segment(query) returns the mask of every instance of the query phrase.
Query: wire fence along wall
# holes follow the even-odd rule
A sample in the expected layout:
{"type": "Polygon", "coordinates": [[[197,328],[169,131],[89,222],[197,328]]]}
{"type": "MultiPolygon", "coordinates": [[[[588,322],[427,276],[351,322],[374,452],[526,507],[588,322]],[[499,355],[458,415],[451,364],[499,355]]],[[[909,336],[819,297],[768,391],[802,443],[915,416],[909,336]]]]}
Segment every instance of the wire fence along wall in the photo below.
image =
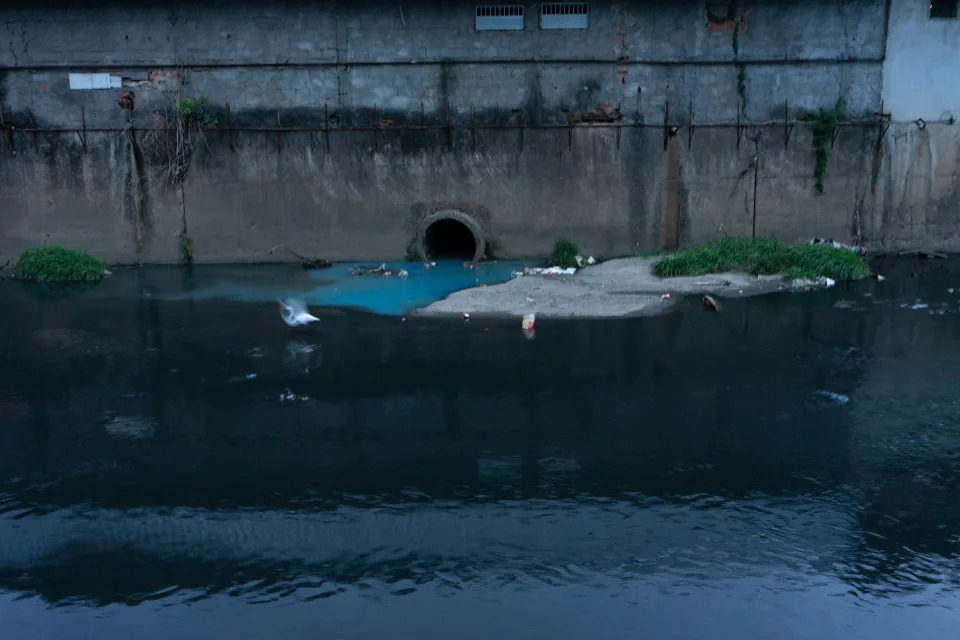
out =
{"type": "MultiPolygon", "coordinates": [[[[232,122],[230,103],[225,104],[225,123],[212,126],[202,126],[200,131],[222,133],[233,147],[233,132],[252,132],[281,134],[306,132],[324,134],[329,148],[329,135],[335,133],[371,133],[373,146],[378,149],[382,134],[427,131],[446,131],[449,149],[453,149],[453,131],[469,130],[475,147],[477,131],[492,130],[515,130],[520,132],[520,150],[522,150],[522,134],[524,130],[568,130],[572,144],[572,132],[579,128],[615,129],[618,149],[621,129],[661,129],[665,147],[670,138],[678,135],[681,130],[686,131],[688,148],[692,146],[695,130],[700,129],[735,129],[738,149],[746,131],[752,129],[782,129],[784,145],[788,146],[795,126],[808,124],[808,119],[789,118],[789,105],[784,102],[784,119],[743,122],[738,115],[735,122],[697,122],[692,105],[682,118],[671,117],[669,101],[664,106],[662,123],[640,122],[626,122],[621,119],[599,120],[572,119],[567,123],[527,123],[521,118],[505,123],[477,122],[472,105],[469,121],[454,121],[449,103],[445,108],[446,120],[439,123],[428,123],[422,104],[419,123],[394,123],[392,118],[379,118],[377,104],[373,108],[372,122],[366,125],[344,126],[331,122],[328,106],[324,105],[324,124],[320,126],[294,126],[282,124],[282,107],[277,104],[275,125],[237,125],[232,122]]],[[[88,133],[118,133],[129,132],[172,131],[176,127],[166,126],[140,127],[129,121],[125,126],[87,126],[85,110],[81,108],[77,127],[40,127],[35,120],[32,126],[14,126],[4,107],[0,104],[0,130],[10,152],[17,153],[15,134],[32,135],[35,149],[39,152],[39,136],[47,134],[76,133],[86,152],[88,133]]],[[[877,145],[881,143],[891,123],[891,115],[884,112],[882,102],[875,119],[837,121],[831,138],[832,145],[843,128],[858,127],[877,128],[877,145]]],[[[953,119],[946,121],[918,122],[918,126],[929,124],[953,124],[953,119]]]]}

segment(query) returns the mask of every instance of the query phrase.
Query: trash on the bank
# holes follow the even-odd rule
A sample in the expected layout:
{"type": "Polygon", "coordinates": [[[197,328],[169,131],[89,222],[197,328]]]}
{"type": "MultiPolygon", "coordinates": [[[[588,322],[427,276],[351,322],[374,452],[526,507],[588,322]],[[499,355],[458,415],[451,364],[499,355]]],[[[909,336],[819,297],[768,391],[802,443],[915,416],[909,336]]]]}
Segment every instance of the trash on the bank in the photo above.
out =
{"type": "Polygon", "coordinates": [[[837,242],[830,238],[823,238],[815,237],[808,243],[812,245],[819,244],[826,244],[835,248],[848,250],[862,256],[867,254],[864,247],[844,244],[839,242],[837,242]]]}
{"type": "Polygon", "coordinates": [[[663,293],[661,297],[662,300],[667,300],[671,297],[669,293],[663,293]]]}
{"type": "Polygon", "coordinates": [[[236,382],[249,381],[253,380],[258,377],[256,373],[252,373],[244,375],[238,376],[231,377],[233,378],[228,379],[228,382],[232,383],[236,382]]]}
{"type": "Polygon", "coordinates": [[[885,276],[884,276],[880,274],[875,274],[874,276],[877,281],[880,282],[884,281],[886,279],[885,276]]]}
{"type": "Polygon", "coordinates": [[[377,275],[385,277],[396,276],[402,277],[407,277],[408,273],[405,269],[399,268],[388,268],[385,262],[376,267],[366,266],[357,266],[351,270],[351,275],[377,275]]]}
{"type": "Polygon", "coordinates": [[[703,299],[704,307],[718,312],[722,310],[722,307],[718,301],[712,296],[708,295],[704,295],[703,299]]]}
{"type": "Polygon", "coordinates": [[[566,268],[562,268],[558,266],[555,266],[547,268],[536,267],[524,269],[524,274],[531,275],[574,275],[577,269],[573,267],[566,268]]]}
{"type": "Polygon", "coordinates": [[[592,256],[591,256],[587,258],[587,264],[589,265],[593,265],[596,263],[596,259],[592,256]]]}
{"type": "Polygon", "coordinates": [[[574,259],[577,264],[578,267],[582,267],[583,265],[584,260],[583,256],[579,255],[576,255],[574,259]]]}
{"type": "Polygon", "coordinates": [[[535,314],[527,314],[522,317],[521,327],[525,330],[530,330],[534,328],[535,322],[535,314]]]}
{"type": "Polygon", "coordinates": [[[849,401],[849,397],[843,394],[833,392],[824,390],[817,390],[815,393],[830,400],[839,404],[844,404],[849,401]]]}
{"type": "Polygon", "coordinates": [[[899,252],[898,256],[907,256],[909,255],[919,259],[946,259],[948,255],[928,250],[919,249],[921,250],[907,250],[899,252]]]}
{"type": "Polygon", "coordinates": [[[522,277],[525,273],[521,271],[514,271],[512,272],[511,273],[511,278],[515,278],[522,277]]]}
{"type": "Polygon", "coordinates": [[[827,288],[833,287],[836,283],[835,280],[825,276],[821,276],[817,278],[817,282],[827,288]]]}
{"type": "Polygon", "coordinates": [[[308,313],[306,307],[300,300],[289,299],[285,301],[279,300],[281,317],[288,326],[299,326],[319,321],[320,319],[308,313]]]}
{"type": "Polygon", "coordinates": [[[280,394],[280,399],[279,397],[281,403],[294,402],[303,402],[308,400],[310,398],[307,396],[303,396],[292,393],[288,387],[284,392],[280,394]]]}
{"type": "Polygon", "coordinates": [[[470,317],[470,314],[465,312],[461,314],[461,318],[465,320],[465,321],[469,321],[470,317]]]}

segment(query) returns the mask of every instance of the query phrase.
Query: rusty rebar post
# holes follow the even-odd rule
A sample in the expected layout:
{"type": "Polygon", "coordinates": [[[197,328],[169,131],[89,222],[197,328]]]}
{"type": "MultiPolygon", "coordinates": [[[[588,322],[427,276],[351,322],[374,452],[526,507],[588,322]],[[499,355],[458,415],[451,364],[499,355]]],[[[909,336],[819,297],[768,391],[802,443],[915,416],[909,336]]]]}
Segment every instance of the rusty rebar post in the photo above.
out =
{"type": "Polygon", "coordinates": [[[784,102],[784,139],[785,149],[788,149],[789,140],[791,136],[794,126],[794,124],[789,121],[789,112],[788,103],[786,99],[784,102]]]}
{"type": "Polygon", "coordinates": [[[235,152],[235,147],[232,135],[232,126],[231,107],[228,101],[225,105],[225,117],[226,133],[228,144],[232,152],[235,152]]]}
{"type": "Polygon", "coordinates": [[[81,105],[81,142],[82,148],[84,155],[87,151],[87,129],[85,115],[85,108],[81,105]]]}
{"type": "Polygon", "coordinates": [[[670,132],[669,131],[669,101],[665,101],[664,106],[663,136],[663,150],[666,151],[667,149],[670,132]]]}
{"type": "Polygon", "coordinates": [[[277,151],[280,152],[281,150],[281,136],[280,132],[281,122],[281,115],[280,117],[281,109],[280,104],[277,104],[276,111],[276,131],[277,151]]]}
{"type": "Polygon", "coordinates": [[[471,103],[471,134],[472,150],[476,151],[477,146],[476,142],[475,109],[474,105],[471,103]]]}
{"type": "Polygon", "coordinates": [[[618,118],[616,126],[616,150],[619,151],[620,149],[621,131],[622,127],[622,123],[619,117],[621,106],[619,101],[617,107],[618,118]]]}
{"type": "Polygon", "coordinates": [[[330,151],[330,130],[329,121],[328,106],[326,102],[324,105],[324,135],[325,145],[327,153],[331,152],[330,151]]]}
{"type": "Polygon", "coordinates": [[[448,102],[446,105],[446,111],[447,125],[446,130],[448,147],[448,151],[452,152],[453,148],[453,132],[451,116],[451,110],[448,102]]]}
{"type": "Polygon", "coordinates": [[[7,124],[4,117],[4,109],[3,105],[0,105],[0,127],[6,131],[6,136],[11,155],[16,153],[14,142],[12,122],[12,108],[11,111],[11,120],[10,124],[7,124]]]}

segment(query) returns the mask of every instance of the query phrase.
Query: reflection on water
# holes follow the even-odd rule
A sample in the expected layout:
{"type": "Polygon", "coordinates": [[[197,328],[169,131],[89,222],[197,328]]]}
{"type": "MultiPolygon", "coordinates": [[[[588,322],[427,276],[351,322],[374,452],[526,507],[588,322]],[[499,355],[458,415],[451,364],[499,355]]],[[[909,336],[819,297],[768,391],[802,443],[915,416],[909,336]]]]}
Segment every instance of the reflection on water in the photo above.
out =
{"type": "Polygon", "coordinates": [[[960,264],[909,262],[879,265],[889,280],[808,294],[730,301],[719,315],[696,306],[663,318],[538,322],[536,340],[526,340],[517,322],[445,321],[328,312],[320,324],[291,330],[280,321],[274,304],[184,297],[181,282],[151,270],[119,272],[111,287],[72,297],[39,299],[15,282],[0,285],[6,316],[0,348],[0,614],[12,637],[230,637],[687,638],[953,637],[960,548],[960,343],[960,264]],[[281,402],[285,390],[309,400],[281,402]]]}

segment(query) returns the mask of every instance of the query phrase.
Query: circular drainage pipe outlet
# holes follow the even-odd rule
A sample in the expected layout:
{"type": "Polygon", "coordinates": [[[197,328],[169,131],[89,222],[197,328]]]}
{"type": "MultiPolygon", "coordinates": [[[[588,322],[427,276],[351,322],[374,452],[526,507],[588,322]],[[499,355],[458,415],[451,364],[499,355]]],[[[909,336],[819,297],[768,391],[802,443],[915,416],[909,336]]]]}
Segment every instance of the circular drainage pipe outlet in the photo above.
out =
{"type": "Polygon", "coordinates": [[[417,250],[422,260],[441,259],[458,259],[479,262],[485,254],[485,236],[474,218],[467,214],[454,210],[443,210],[427,216],[420,222],[417,237],[417,250]]]}

